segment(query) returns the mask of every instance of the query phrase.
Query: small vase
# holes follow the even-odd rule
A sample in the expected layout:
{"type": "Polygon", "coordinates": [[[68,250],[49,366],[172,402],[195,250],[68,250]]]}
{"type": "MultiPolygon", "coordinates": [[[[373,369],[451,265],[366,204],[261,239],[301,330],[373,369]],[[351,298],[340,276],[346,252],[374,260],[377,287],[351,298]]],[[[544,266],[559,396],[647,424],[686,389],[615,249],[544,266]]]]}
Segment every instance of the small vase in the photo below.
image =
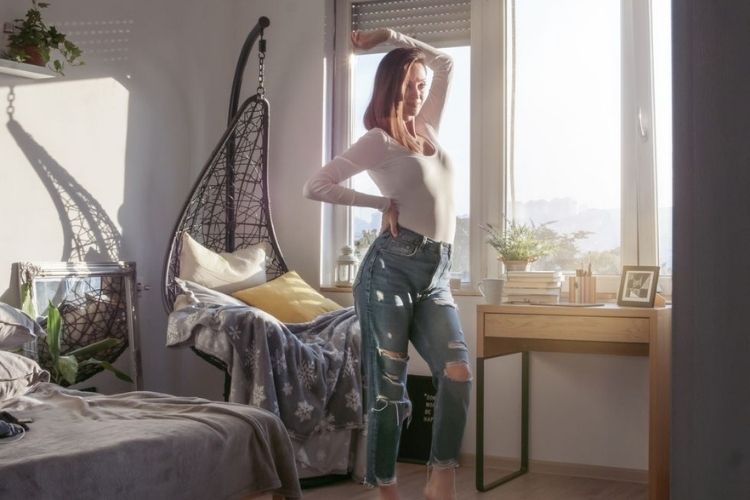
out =
{"type": "Polygon", "coordinates": [[[526,260],[502,260],[505,267],[506,272],[509,271],[529,271],[530,267],[530,262],[526,260]]]}

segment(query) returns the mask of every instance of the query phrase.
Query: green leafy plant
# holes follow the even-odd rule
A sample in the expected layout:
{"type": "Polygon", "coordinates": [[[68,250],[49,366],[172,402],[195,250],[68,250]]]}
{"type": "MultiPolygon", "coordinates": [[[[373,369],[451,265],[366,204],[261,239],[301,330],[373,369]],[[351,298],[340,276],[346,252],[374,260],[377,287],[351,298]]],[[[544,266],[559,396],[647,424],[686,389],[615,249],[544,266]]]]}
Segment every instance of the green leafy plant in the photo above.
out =
{"type": "Polygon", "coordinates": [[[561,234],[548,227],[556,221],[550,221],[536,226],[532,220],[529,224],[519,223],[512,220],[507,223],[504,231],[488,223],[479,227],[488,233],[487,241],[504,261],[523,261],[532,262],[542,257],[556,252],[562,245],[571,243],[578,239],[586,238],[591,233],[586,231],[579,231],[569,234],[561,234]]]}
{"type": "Polygon", "coordinates": [[[74,66],[84,64],[80,59],[82,52],[79,47],[67,39],[66,35],[58,31],[56,27],[45,23],[42,18],[41,9],[48,7],[49,3],[40,2],[32,0],[33,6],[27,12],[24,19],[15,19],[14,32],[8,36],[8,47],[4,57],[17,61],[46,66],[50,61],[52,53],[57,52],[62,57],[53,59],[51,69],[57,73],[63,75],[62,69],[66,63],[74,66]]]}
{"type": "MultiPolygon", "coordinates": [[[[59,309],[50,300],[46,326],[46,342],[52,361],[50,369],[51,381],[64,386],[71,385],[77,382],[78,371],[81,366],[95,365],[112,372],[118,378],[127,382],[133,382],[129,375],[116,368],[109,362],[96,359],[94,355],[99,352],[115,347],[121,344],[120,340],[112,338],[107,338],[65,353],[61,353],[61,340],[63,332],[63,323],[59,309]]],[[[22,310],[33,318],[35,315],[30,284],[25,284],[22,289],[22,310]]]]}
{"type": "Polygon", "coordinates": [[[65,386],[65,382],[70,385],[76,382],[79,367],[89,365],[96,365],[114,373],[117,378],[132,383],[132,379],[127,374],[116,368],[109,362],[98,360],[93,357],[97,352],[106,350],[119,345],[122,341],[112,338],[107,338],[68,352],[64,356],[60,352],[60,341],[62,333],[62,321],[59,309],[50,302],[48,308],[47,331],[46,341],[52,360],[51,381],[65,386]]]}

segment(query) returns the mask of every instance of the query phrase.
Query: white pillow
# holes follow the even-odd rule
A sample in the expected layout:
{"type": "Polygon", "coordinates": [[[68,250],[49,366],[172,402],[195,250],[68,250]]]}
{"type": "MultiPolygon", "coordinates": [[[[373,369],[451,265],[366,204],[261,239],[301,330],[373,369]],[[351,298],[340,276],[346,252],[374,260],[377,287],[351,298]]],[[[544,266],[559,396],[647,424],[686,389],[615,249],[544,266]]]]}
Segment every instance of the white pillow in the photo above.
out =
{"type": "Polygon", "coordinates": [[[0,349],[12,350],[19,347],[25,343],[34,340],[38,337],[43,338],[45,334],[44,330],[31,318],[21,311],[7,304],[0,302],[0,349]]]}
{"type": "Polygon", "coordinates": [[[50,379],[50,373],[42,369],[34,360],[14,353],[4,351],[0,351],[0,401],[6,400],[26,392],[29,387],[39,382],[48,382],[50,379]]]}
{"type": "Polygon", "coordinates": [[[182,243],[180,255],[180,267],[179,278],[197,283],[206,287],[225,293],[230,293],[250,287],[266,283],[266,244],[262,243],[238,250],[232,253],[217,253],[196,242],[186,231],[182,236],[182,243]]]}

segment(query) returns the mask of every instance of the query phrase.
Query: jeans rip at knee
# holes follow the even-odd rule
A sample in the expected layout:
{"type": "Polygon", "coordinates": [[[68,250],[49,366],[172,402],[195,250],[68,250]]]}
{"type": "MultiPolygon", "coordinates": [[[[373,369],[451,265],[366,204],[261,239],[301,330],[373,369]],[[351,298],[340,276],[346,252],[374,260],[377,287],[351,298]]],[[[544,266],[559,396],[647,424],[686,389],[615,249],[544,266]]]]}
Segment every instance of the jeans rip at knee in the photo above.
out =
{"type": "Polygon", "coordinates": [[[401,401],[407,399],[405,383],[408,357],[405,353],[399,353],[378,348],[378,375],[380,378],[377,385],[377,397],[393,401],[401,401]]]}

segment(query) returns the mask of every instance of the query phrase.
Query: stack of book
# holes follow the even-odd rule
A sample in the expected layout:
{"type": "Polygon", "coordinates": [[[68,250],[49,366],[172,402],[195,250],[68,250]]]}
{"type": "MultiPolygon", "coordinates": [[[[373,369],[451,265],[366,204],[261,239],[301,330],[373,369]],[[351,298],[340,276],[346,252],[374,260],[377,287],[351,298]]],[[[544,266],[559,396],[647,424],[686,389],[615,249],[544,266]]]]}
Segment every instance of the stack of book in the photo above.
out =
{"type": "Polygon", "coordinates": [[[562,280],[562,274],[558,271],[508,271],[507,278],[504,288],[505,302],[517,303],[521,302],[551,304],[555,304],[559,303],[562,280]]]}

